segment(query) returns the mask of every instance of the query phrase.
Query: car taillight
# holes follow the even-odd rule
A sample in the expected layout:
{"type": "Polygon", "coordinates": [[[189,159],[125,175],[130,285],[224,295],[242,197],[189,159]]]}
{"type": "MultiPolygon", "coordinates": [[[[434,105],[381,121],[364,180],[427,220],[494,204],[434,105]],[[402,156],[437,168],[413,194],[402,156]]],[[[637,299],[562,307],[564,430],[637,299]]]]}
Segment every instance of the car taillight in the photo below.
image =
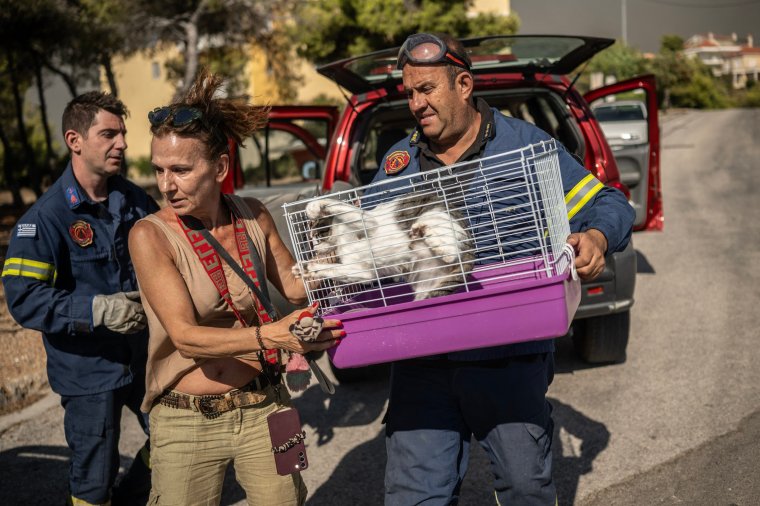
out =
{"type": "Polygon", "coordinates": [[[609,183],[609,186],[613,187],[619,190],[625,195],[626,199],[630,200],[631,198],[630,192],[627,186],[626,186],[622,183],[619,181],[616,181],[609,183]]]}

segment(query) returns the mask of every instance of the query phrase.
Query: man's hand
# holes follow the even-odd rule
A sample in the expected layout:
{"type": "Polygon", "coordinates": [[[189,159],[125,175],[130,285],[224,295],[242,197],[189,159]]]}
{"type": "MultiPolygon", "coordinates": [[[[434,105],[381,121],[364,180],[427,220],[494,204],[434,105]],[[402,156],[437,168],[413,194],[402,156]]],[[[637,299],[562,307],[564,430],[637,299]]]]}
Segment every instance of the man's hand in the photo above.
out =
{"type": "Polygon", "coordinates": [[[120,292],[109,295],[98,295],[94,297],[92,303],[93,327],[103,326],[115,332],[126,334],[136,333],[144,329],[147,324],[147,319],[140,301],[140,296],[138,291],[120,292]]]}
{"type": "Polygon", "coordinates": [[[596,278],[603,270],[605,266],[605,255],[607,248],[607,240],[603,233],[595,229],[590,229],[585,232],[574,233],[568,236],[567,243],[573,247],[576,256],[575,261],[575,267],[580,278],[587,281],[596,278]]]}

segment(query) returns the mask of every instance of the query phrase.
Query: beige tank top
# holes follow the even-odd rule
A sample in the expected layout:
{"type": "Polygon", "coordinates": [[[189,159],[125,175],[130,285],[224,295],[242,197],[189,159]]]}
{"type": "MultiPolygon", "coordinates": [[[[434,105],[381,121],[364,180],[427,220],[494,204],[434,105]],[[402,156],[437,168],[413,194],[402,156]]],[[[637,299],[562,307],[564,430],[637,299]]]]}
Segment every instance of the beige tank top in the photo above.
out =
{"type": "MultiPolygon", "coordinates": [[[[154,215],[148,215],[140,221],[148,221],[156,225],[165,235],[172,249],[176,267],[184,279],[193,302],[196,319],[199,325],[220,328],[239,328],[241,324],[224,300],[211,280],[186,237],[154,215]]],[[[173,385],[187,373],[207,360],[182,357],[172,342],[146,298],[141,296],[149,326],[149,336],[148,357],[146,369],[146,394],[140,409],[145,412],[149,412],[156,398],[173,385]]],[[[222,261],[223,268],[232,300],[236,308],[247,322],[257,322],[257,316],[254,300],[247,285],[226,263],[222,261]]],[[[235,208],[235,214],[241,217],[248,233],[262,260],[264,270],[266,270],[265,237],[248,205],[240,197],[230,196],[229,200],[235,208]]]]}

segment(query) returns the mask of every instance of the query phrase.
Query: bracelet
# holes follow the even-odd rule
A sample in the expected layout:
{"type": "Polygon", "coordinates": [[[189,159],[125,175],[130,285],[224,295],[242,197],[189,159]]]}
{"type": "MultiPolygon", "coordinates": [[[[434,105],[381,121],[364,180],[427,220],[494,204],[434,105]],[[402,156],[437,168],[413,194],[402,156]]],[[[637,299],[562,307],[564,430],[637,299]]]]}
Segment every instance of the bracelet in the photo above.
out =
{"type": "Polygon", "coordinates": [[[264,351],[267,349],[264,344],[261,335],[260,325],[255,327],[256,337],[257,341],[262,351],[264,351]]]}

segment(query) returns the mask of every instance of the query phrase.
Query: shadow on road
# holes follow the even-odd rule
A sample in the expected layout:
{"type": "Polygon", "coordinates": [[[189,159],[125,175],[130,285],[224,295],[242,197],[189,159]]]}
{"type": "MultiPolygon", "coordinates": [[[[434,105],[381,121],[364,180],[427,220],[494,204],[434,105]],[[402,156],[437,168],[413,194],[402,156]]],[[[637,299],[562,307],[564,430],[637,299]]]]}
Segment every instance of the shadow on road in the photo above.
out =
{"type": "Polygon", "coordinates": [[[367,425],[375,421],[382,414],[388,394],[388,375],[375,375],[369,379],[360,382],[337,385],[335,394],[329,395],[322,392],[319,386],[313,385],[300,396],[292,401],[298,409],[303,424],[307,424],[315,430],[317,438],[317,445],[321,446],[331,441],[334,435],[334,428],[367,425]]]}
{"type": "MultiPolygon", "coordinates": [[[[593,461],[608,445],[610,434],[604,425],[585,416],[571,407],[554,399],[550,399],[554,409],[555,430],[553,444],[554,478],[560,506],[574,504],[580,477],[593,469],[593,461]]],[[[336,465],[328,481],[316,490],[311,491],[306,506],[334,505],[338,506],[361,504],[365,506],[381,506],[383,502],[384,472],[386,459],[385,452],[384,431],[380,430],[375,438],[354,448],[336,465]]],[[[492,479],[490,464],[484,451],[473,440],[468,473],[461,491],[460,506],[493,504],[492,479]]]]}
{"type": "MultiPolygon", "coordinates": [[[[604,424],[591,419],[564,403],[550,397],[555,425],[553,444],[554,476],[560,505],[574,505],[580,477],[593,469],[593,461],[608,446],[610,434],[604,424]]],[[[335,464],[330,478],[318,489],[310,491],[307,506],[333,505],[337,506],[361,504],[365,506],[379,506],[383,504],[384,472],[386,460],[384,434],[382,428],[373,439],[355,447],[335,464]]],[[[305,423],[315,428],[320,445],[332,440],[334,427],[365,425],[374,422],[384,408],[387,392],[387,378],[380,378],[373,381],[341,386],[328,401],[318,387],[312,387],[295,402],[305,423]]],[[[488,459],[484,451],[473,440],[468,473],[461,491],[460,506],[493,504],[492,476],[488,459]]]]}
{"type": "Polygon", "coordinates": [[[637,268],[637,274],[657,274],[654,268],[643,253],[638,250],[635,250],[636,254],[637,268]]]}
{"type": "MultiPolygon", "coordinates": [[[[45,506],[53,504],[65,504],[68,493],[68,475],[70,451],[66,446],[45,446],[41,445],[16,447],[0,453],[0,503],[5,506],[45,506]]],[[[234,473],[230,468],[225,478],[221,506],[228,506],[245,498],[244,493],[234,479],[234,473]]],[[[133,458],[122,455],[120,461],[122,472],[130,467],[133,458]]],[[[144,506],[134,503],[129,506],[144,506]]]]}
{"type": "Polygon", "coordinates": [[[553,398],[548,399],[554,408],[552,414],[555,425],[552,447],[555,485],[557,489],[559,506],[574,504],[580,477],[592,471],[595,458],[608,446],[610,434],[605,425],[589,418],[567,405],[553,398]]]}
{"type": "MultiPolygon", "coordinates": [[[[0,453],[0,475],[3,483],[0,489],[0,504],[9,505],[63,504],[67,493],[67,484],[69,449],[63,446],[40,446],[17,447],[0,453]]],[[[311,426],[316,436],[316,444],[321,446],[333,440],[335,428],[370,425],[383,414],[388,392],[388,378],[381,375],[362,382],[339,385],[334,396],[327,396],[315,384],[293,401],[300,411],[303,424],[311,426]]],[[[580,477],[592,471],[594,459],[607,447],[610,435],[605,426],[555,399],[549,399],[554,408],[553,415],[555,426],[553,449],[554,477],[558,492],[560,505],[570,505],[574,503],[580,477]]],[[[330,478],[316,490],[310,490],[307,506],[378,505],[383,504],[384,472],[386,460],[384,434],[382,428],[372,439],[355,447],[333,466],[330,478]]],[[[462,488],[461,505],[493,504],[492,479],[489,461],[484,451],[473,441],[468,475],[462,488]]],[[[221,505],[228,506],[244,500],[245,494],[235,480],[231,466],[226,473],[221,505]]],[[[558,346],[557,363],[567,371],[584,366],[579,360],[576,364],[570,343],[570,350],[558,346]]],[[[122,469],[129,469],[132,458],[121,456],[122,469]]]]}
{"type": "Polygon", "coordinates": [[[375,438],[354,448],[336,465],[333,472],[328,480],[316,490],[310,491],[306,506],[322,506],[326,505],[341,506],[347,505],[382,506],[384,490],[384,476],[386,457],[384,431],[380,430],[375,438]]]}
{"type": "Polygon", "coordinates": [[[53,446],[22,446],[10,449],[0,453],[0,476],[2,476],[2,487],[0,487],[0,504],[9,505],[35,505],[64,504],[67,492],[68,461],[70,453],[67,447],[53,446]]]}

